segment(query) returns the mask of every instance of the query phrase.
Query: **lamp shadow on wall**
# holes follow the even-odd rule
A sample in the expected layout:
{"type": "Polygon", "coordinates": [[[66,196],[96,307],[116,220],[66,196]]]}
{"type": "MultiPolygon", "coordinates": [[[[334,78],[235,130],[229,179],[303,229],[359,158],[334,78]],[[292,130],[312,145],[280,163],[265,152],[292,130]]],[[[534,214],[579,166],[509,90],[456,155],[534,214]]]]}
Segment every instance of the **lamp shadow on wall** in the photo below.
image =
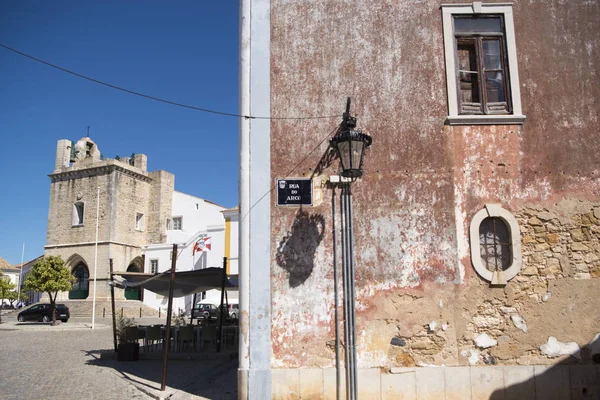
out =
{"type": "Polygon", "coordinates": [[[289,287],[294,288],[300,286],[310,277],[314,268],[314,259],[315,253],[323,238],[325,226],[325,217],[320,214],[310,214],[300,208],[297,213],[290,231],[282,238],[277,249],[276,256],[276,263],[289,274],[289,287]]]}
{"type": "MultiPolygon", "coordinates": [[[[296,215],[291,228],[285,236],[280,240],[276,253],[276,263],[287,272],[289,276],[289,287],[295,288],[303,284],[311,275],[315,265],[314,262],[315,253],[324,236],[326,220],[322,214],[311,214],[300,207],[296,215]]],[[[328,147],[317,164],[311,175],[311,179],[323,173],[333,162],[337,156],[334,148],[328,147]]]]}

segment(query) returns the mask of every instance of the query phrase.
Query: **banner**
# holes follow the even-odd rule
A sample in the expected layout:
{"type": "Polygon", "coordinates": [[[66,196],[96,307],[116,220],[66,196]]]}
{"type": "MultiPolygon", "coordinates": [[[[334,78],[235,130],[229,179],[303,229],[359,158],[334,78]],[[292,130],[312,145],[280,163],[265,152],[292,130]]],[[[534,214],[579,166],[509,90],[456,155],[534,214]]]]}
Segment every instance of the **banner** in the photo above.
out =
{"type": "Polygon", "coordinates": [[[193,251],[192,253],[194,256],[196,252],[209,251],[211,250],[211,244],[210,237],[203,237],[198,240],[193,247],[193,251]]]}

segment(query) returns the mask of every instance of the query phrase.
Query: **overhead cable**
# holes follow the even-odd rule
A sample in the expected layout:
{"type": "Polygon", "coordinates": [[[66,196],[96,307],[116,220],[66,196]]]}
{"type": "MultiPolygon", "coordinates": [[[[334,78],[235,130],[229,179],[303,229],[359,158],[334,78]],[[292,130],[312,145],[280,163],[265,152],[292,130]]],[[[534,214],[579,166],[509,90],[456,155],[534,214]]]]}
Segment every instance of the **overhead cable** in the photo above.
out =
{"type": "Polygon", "coordinates": [[[168,100],[138,92],[117,86],[70,70],[43,60],[0,43],[0,46],[15,53],[64,72],[90,81],[102,85],[118,90],[134,95],[156,101],[176,106],[203,112],[226,116],[239,118],[252,119],[275,120],[301,120],[322,119],[341,118],[341,115],[317,116],[285,117],[278,117],[256,116],[238,114],[198,107],[168,100]]]}

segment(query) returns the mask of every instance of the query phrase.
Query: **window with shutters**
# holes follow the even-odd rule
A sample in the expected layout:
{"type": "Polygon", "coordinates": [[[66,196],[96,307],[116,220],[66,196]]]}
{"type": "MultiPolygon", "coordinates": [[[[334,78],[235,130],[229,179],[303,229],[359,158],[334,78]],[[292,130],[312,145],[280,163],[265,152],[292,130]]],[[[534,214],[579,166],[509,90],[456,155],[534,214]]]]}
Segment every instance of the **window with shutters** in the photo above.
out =
{"type": "Polygon", "coordinates": [[[446,69],[449,113],[448,120],[449,124],[518,124],[523,122],[525,118],[522,114],[521,108],[513,24],[512,17],[512,6],[508,5],[474,3],[469,5],[455,4],[442,6],[444,33],[444,42],[446,54],[446,69]]]}
{"type": "Polygon", "coordinates": [[[507,75],[505,43],[503,31],[503,20],[501,16],[454,16],[454,25],[457,62],[458,66],[457,77],[459,108],[459,114],[508,114],[511,110],[506,82],[507,75]]]}

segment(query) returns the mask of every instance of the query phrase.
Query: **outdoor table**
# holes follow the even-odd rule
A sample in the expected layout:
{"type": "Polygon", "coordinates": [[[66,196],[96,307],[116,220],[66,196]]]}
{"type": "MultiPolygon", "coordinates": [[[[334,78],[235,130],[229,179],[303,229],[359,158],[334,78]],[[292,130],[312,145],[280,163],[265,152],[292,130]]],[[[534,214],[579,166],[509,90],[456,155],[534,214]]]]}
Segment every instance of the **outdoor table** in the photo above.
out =
{"type": "Polygon", "coordinates": [[[223,326],[223,329],[221,335],[221,341],[222,345],[224,345],[229,334],[232,334],[233,338],[233,345],[237,347],[238,341],[238,325],[226,325],[228,326],[223,326]]]}
{"type": "MultiPolygon", "coordinates": [[[[239,338],[238,336],[239,328],[237,325],[225,325],[222,327],[221,338],[221,349],[224,350],[229,342],[227,342],[227,338],[233,338],[233,346],[237,346],[239,338]]],[[[206,334],[205,328],[209,325],[193,325],[195,347],[196,351],[206,351],[203,347],[203,334],[206,334]]],[[[171,328],[169,344],[171,350],[177,351],[177,348],[179,336],[179,327],[173,325],[171,328]]],[[[145,348],[148,350],[149,346],[146,340],[148,336],[147,331],[150,326],[148,325],[138,325],[137,327],[139,339],[143,339],[145,348]]],[[[163,345],[165,344],[166,326],[161,325],[162,341],[163,345]]],[[[217,338],[212,337],[207,339],[213,341],[217,338]]]]}

